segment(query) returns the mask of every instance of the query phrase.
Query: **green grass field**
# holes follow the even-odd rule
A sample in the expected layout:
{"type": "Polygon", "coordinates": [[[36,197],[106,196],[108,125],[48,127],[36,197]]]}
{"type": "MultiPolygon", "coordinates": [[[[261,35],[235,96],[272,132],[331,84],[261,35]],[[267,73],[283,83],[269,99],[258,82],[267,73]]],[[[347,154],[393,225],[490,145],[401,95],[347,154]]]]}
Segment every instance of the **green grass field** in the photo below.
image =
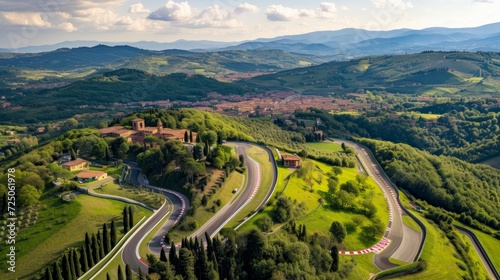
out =
{"type": "Polygon", "coordinates": [[[431,114],[415,112],[399,112],[396,114],[403,115],[403,114],[414,118],[419,118],[421,117],[426,120],[436,120],[443,115],[439,114],[431,114]]]}
{"type": "MultiPolygon", "coordinates": [[[[311,193],[311,187],[306,184],[304,180],[294,175],[291,176],[288,183],[285,179],[294,171],[283,167],[278,168],[279,173],[276,194],[283,192],[283,194],[298,203],[304,202],[306,206],[304,215],[296,219],[296,224],[305,224],[307,228],[308,234],[318,232],[324,235],[328,235],[330,226],[333,221],[339,221],[345,224],[356,218],[360,223],[355,231],[348,234],[342,245],[342,249],[351,250],[366,249],[380,240],[365,240],[360,237],[360,227],[371,223],[370,220],[362,215],[342,210],[334,210],[326,203],[320,205],[320,198],[327,196],[328,187],[327,182],[328,176],[324,175],[319,185],[318,180],[319,172],[316,171],[314,183],[312,187],[313,191],[311,193]]],[[[376,217],[382,221],[386,227],[389,216],[386,202],[382,192],[370,177],[367,181],[370,187],[362,196],[371,198],[377,208],[377,212],[376,217]]],[[[271,216],[275,206],[274,205],[266,207],[238,230],[245,231],[257,227],[258,221],[266,215],[271,216]]],[[[339,176],[340,185],[349,180],[354,180],[357,173],[356,168],[342,168],[343,174],[339,176]]],[[[317,161],[313,161],[316,166],[321,169],[324,174],[330,171],[332,167],[317,161]]],[[[274,228],[281,226],[276,224],[274,228]]]]}
{"type": "Polygon", "coordinates": [[[305,144],[305,146],[317,152],[322,153],[342,152],[343,150],[340,144],[335,143],[331,142],[309,142],[305,144]]]}
{"type": "Polygon", "coordinates": [[[496,269],[500,272],[500,253],[499,255],[496,249],[496,248],[500,248],[500,240],[497,239],[483,232],[469,227],[459,222],[455,222],[458,224],[463,227],[467,228],[473,232],[479,240],[481,244],[484,248],[496,269]]]}
{"type": "MultiPolygon", "coordinates": [[[[292,201],[304,202],[306,206],[306,214],[296,220],[298,224],[305,224],[310,233],[319,232],[325,235],[329,234],[329,230],[330,226],[333,221],[338,221],[344,224],[351,222],[353,219],[357,219],[361,222],[356,229],[348,234],[343,243],[343,249],[350,250],[358,250],[367,248],[377,243],[381,237],[374,240],[364,240],[361,236],[361,232],[360,227],[371,224],[373,222],[362,215],[344,210],[333,210],[327,202],[320,205],[319,200],[328,196],[327,176],[325,176],[319,185],[316,180],[313,186],[313,191],[306,185],[303,179],[294,176],[290,181],[284,193],[285,196],[290,197],[292,201]]],[[[365,191],[361,193],[360,197],[364,199],[370,198],[377,208],[377,212],[376,217],[383,222],[386,227],[389,217],[386,201],[381,190],[371,178],[367,178],[367,182],[370,187],[365,191]]],[[[354,180],[358,170],[354,168],[343,168],[343,174],[339,176],[339,185],[349,180],[354,180]]],[[[324,174],[328,173],[332,167],[326,164],[314,160],[314,164],[322,170],[324,174]]]]}
{"type": "Polygon", "coordinates": [[[455,257],[456,251],[451,243],[437,227],[426,220],[415,211],[411,211],[423,222],[427,229],[427,239],[420,259],[427,261],[427,269],[422,272],[394,279],[414,279],[418,280],[445,279],[461,279],[465,272],[460,269],[457,264],[461,262],[461,260],[455,257]]]}
{"type": "Polygon", "coordinates": [[[128,185],[121,186],[113,182],[104,184],[99,187],[92,190],[97,193],[113,195],[119,196],[135,200],[143,203],[157,209],[163,204],[164,197],[147,189],[135,187],[128,185]]]}
{"type": "MultiPolygon", "coordinates": [[[[221,202],[221,206],[215,208],[218,210],[229,202],[234,197],[240,193],[234,194],[232,191],[236,188],[241,189],[243,178],[244,180],[244,175],[238,172],[233,171],[229,176],[223,185],[210,197],[206,206],[200,205],[202,206],[198,207],[194,215],[189,218],[196,221],[199,227],[206,222],[216,213],[210,209],[215,205],[215,201],[220,200],[221,202]]],[[[188,237],[197,230],[188,231],[181,231],[178,229],[174,229],[170,234],[171,238],[177,242],[181,240],[184,237],[188,237]]]]}
{"type": "MultiPolygon", "coordinates": [[[[85,232],[92,233],[97,233],[97,229],[101,229],[103,223],[109,223],[113,218],[117,226],[119,238],[123,235],[121,213],[126,204],[118,201],[98,198],[86,195],[78,195],[75,200],[68,203],[61,204],[59,198],[49,197],[41,200],[42,205],[46,205],[49,210],[48,213],[40,213],[40,216],[47,215],[60,224],[51,224],[48,222],[42,223],[41,221],[36,225],[19,234],[19,239],[28,239],[29,242],[18,244],[19,248],[26,253],[19,255],[16,270],[17,277],[22,277],[31,276],[49,262],[54,261],[66,248],[80,246],[84,239],[85,232]]],[[[152,212],[146,209],[135,207],[135,221],[139,221],[144,216],[150,215],[152,212]]],[[[11,279],[9,275],[5,275],[6,279],[11,279]]]]}

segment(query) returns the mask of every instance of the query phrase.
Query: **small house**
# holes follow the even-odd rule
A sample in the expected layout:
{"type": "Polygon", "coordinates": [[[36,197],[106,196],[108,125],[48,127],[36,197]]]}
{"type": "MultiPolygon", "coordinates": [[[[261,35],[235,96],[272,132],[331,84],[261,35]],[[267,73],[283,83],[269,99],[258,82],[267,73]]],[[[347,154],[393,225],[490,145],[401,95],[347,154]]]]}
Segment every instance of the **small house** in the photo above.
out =
{"type": "Polygon", "coordinates": [[[62,167],[68,170],[73,172],[74,171],[84,170],[88,169],[90,163],[87,161],[80,158],[77,158],[77,159],[67,162],[61,164],[62,167]]]}
{"type": "Polygon", "coordinates": [[[84,183],[102,180],[106,178],[107,178],[107,173],[101,171],[85,170],[83,171],[82,171],[75,176],[76,180],[80,183],[84,183]]]}
{"type": "Polygon", "coordinates": [[[301,161],[300,157],[292,155],[282,155],[283,164],[285,167],[289,167],[296,168],[300,166],[301,165],[301,161]]]}

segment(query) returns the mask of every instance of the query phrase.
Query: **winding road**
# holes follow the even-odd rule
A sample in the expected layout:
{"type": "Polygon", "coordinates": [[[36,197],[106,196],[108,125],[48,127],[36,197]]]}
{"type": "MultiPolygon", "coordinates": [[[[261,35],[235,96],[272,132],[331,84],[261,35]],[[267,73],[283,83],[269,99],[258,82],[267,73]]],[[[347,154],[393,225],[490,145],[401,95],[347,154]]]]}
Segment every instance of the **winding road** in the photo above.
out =
{"type": "MultiPolygon", "coordinates": [[[[138,250],[140,244],[145,237],[165,216],[170,214],[168,219],[148,244],[149,250],[154,253],[159,254],[162,247],[161,243],[161,239],[164,234],[179,221],[182,216],[189,207],[188,199],[182,194],[165,189],[150,185],[146,177],[141,172],[137,164],[130,162],[126,162],[131,168],[131,179],[134,185],[141,185],[162,192],[170,201],[172,205],[172,209],[170,209],[170,204],[166,203],[151,216],[130,238],[125,245],[122,254],[123,261],[131,266],[135,272],[139,266],[143,272],[147,272],[148,266],[146,261],[140,257],[138,250]]],[[[191,237],[196,238],[201,238],[204,242],[206,232],[212,237],[243,208],[252,200],[259,188],[261,172],[259,164],[247,155],[247,151],[253,144],[238,142],[232,142],[231,144],[236,147],[237,154],[243,155],[247,171],[248,176],[246,184],[239,195],[228,204],[223,207],[208,221],[199,228],[191,237]]],[[[272,195],[274,184],[271,189],[265,199],[272,195]]],[[[273,174],[276,179],[278,174],[273,174]]]]}
{"type": "Polygon", "coordinates": [[[372,177],[382,190],[387,200],[390,214],[389,222],[383,240],[388,242],[385,248],[375,255],[373,260],[375,265],[382,270],[388,269],[399,266],[390,262],[389,259],[392,258],[409,263],[413,262],[416,259],[421,241],[422,235],[404,224],[402,220],[403,212],[399,204],[395,190],[391,187],[389,178],[385,174],[381,168],[376,162],[371,153],[367,152],[364,147],[354,142],[346,140],[337,140],[334,142],[342,142],[351,147],[357,152],[359,160],[370,177],[372,177]]]}

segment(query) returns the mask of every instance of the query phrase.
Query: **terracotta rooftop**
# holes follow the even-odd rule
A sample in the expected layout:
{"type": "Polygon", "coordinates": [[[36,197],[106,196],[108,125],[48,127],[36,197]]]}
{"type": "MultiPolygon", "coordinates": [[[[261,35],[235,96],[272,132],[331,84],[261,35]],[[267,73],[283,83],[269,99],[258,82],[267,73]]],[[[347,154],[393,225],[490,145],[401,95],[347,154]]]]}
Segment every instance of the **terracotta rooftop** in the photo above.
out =
{"type": "Polygon", "coordinates": [[[300,161],[300,157],[291,155],[282,155],[283,160],[292,161],[300,161]]]}
{"type": "Polygon", "coordinates": [[[77,178],[86,179],[88,179],[101,176],[101,175],[106,174],[105,172],[101,171],[86,170],[81,172],[76,175],[77,178]]]}
{"type": "Polygon", "coordinates": [[[85,162],[89,162],[85,160],[80,158],[78,158],[76,159],[68,162],[62,163],[62,166],[74,166],[85,162]]]}

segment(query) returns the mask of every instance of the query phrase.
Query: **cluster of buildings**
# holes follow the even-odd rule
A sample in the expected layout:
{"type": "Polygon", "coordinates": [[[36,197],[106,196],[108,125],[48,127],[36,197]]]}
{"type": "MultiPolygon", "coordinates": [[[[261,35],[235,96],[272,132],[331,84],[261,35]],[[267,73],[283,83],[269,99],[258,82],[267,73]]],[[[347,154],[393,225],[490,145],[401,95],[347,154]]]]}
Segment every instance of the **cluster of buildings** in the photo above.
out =
{"type": "Polygon", "coordinates": [[[122,126],[115,126],[106,128],[98,129],[103,137],[110,137],[115,138],[122,137],[126,139],[130,142],[137,143],[143,143],[145,137],[149,136],[153,136],[159,139],[164,140],[169,140],[173,139],[178,140],[184,142],[186,133],[192,135],[192,141],[196,142],[197,132],[191,132],[185,129],[180,129],[176,130],[168,128],[164,128],[161,120],[158,119],[156,127],[149,127],[145,126],[145,119],[137,118],[132,121],[132,129],[129,129],[122,126]]]}

